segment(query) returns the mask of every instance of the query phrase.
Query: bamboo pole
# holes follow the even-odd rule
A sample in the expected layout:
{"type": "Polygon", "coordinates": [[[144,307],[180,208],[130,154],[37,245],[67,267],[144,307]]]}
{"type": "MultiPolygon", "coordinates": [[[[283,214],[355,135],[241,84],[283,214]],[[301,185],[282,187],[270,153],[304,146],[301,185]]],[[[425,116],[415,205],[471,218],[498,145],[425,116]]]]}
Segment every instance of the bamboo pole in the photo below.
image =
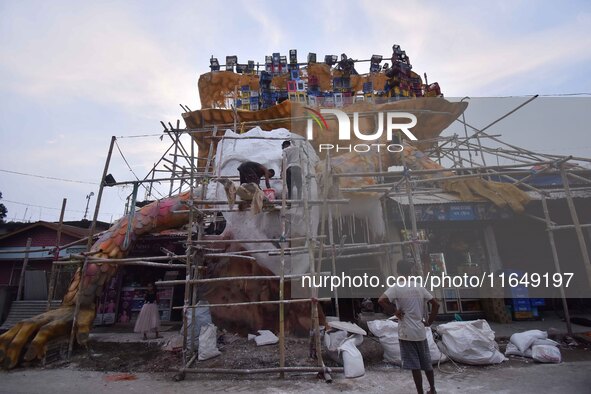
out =
{"type": "MultiPolygon", "coordinates": [[[[576,225],[554,225],[553,227],[552,225],[552,230],[561,230],[572,229],[576,229],[576,225]]],[[[582,228],[587,228],[591,227],[591,224],[580,224],[579,227],[582,228]]]]}
{"type": "Polygon", "coordinates": [[[54,297],[56,276],[56,272],[58,267],[55,263],[58,261],[60,253],[61,236],[66,205],[67,200],[68,199],[64,198],[62,204],[59,221],[56,238],[56,243],[55,252],[52,265],[49,284],[48,293],[48,297],[46,311],[49,311],[51,307],[51,303],[54,297]]]}
{"type": "Polygon", "coordinates": [[[26,248],[21,250],[16,250],[10,249],[12,250],[4,250],[0,251],[0,254],[6,254],[27,253],[33,253],[46,252],[51,252],[55,250],[55,248],[53,247],[46,247],[48,248],[44,248],[34,249],[32,248],[27,250],[26,248]]]}
{"type": "MultiPolygon", "coordinates": [[[[123,264],[131,262],[145,262],[146,257],[126,258],[112,259],[98,258],[94,258],[88,255],[74,254],[73,253],[72,258],[83,260],[88,256],[88,259],[94,263],[104,263],[123,264]]],[[[180,260],[186,259],[189,256],[185,254],[186,255],[166,256],[155,256],[149,257],[150,260],[157,261],[180,260]]]]}
{"type": "MultiPolygon", "coordinates": [[[[279,300],[259,301],[241,302],[232,303],[212,304],[206,305],[209,307],[224,307],[239,306],[262,305],[287,304],[298,303],[310,303],[316,305],[316,302],[324,302],[331,301],[331,298],[305,298],[303,299],[290,299],[281,301],[279,300]]],[[[195,308],[200,307],[203,305],[189,305],[188,308],[195,308]]],[[[173,309],[183,309],[182,305],[177,307],[173,307],[173,309]]]]}
{"type": "MultiPolygon", "coordinates": [[[[551,247],[552,255],[555,267],[557,273],[562,273],[560,263],[555,242],[554,235],[552,229],[551,221],[547,204],[546,198],[543,194],[541,197],[542,205],[546,222],[546,230],[548,235],[549,241],[551,247]]],[[[564,288],[561,283],[559,290],[564,311],[565,315],[565,321],[567,329],[567,333],[572,336],[573,334],[568,307],[567,301],[565,293],[564,288]]]]}
{"type": "MultiPolygon", "coordinates": [[[[194,166],[192,161],[194,157],[194,150],[193,140],[191,140],[191,145],[190,166],[191,170],[190,175],[190,192],[191,200],[188,201],[189,207],[189,228],[187,232],[186,254],[186,272],[185,277],[186,281],[190,280],[192,272],[191,266],[192,262],[192,239],[194,212],[194,187],[195,179],[194,166]]],[[[190,302],[191,291],[191,286],[189,283],[185,283],[184,296],[184,303],[182,308],[183,314],[183,336],[182,363],[183,367],[186,367],[189,361],[188,356],[188,306],[190,302]]],[[[195,324],[194,319],[191,324],[195,324]]],[[[193,339],[193,334],[190,335],[193,339]]]]}
{"type": "MultiPolygon", "coordinates": [[[[116,138],[115,136],[112,136],[103,172],[99,186],[93,219],[89,232],[86,249],[88,254],[91,248],[101,203],[103,191],[105,186],[105,182],[116,138]]],[[[90,256],[86,254],[80,273],[80,278],[76,300],[69,342],[67,359],[69,360],[73,349],[75,334],[77,329],[78,315],[80,309],[81,297],[83,290],[84,278],[88,261],[90,256]]]]}
{"type": "Polygon", "coordinates": [[[17,300],[22,300],[23,294],[24,282],[26,270],[28,264],[29,256],[29,250],[32,242],[32,238],[28,237],[30,238],[27,238],[25,250],[25,254],[23,262],[21,269],[21,273],[19,279],[19,283],[17,293],[17,300]]]}
{"type": "Polygon", "coordinates": [[[586,178],[575,174],[569,171],[567,174],[568,176],[578,180],[582,181],[586,183],[591,183],[591,179],[586,178]]]}
{"type": "Polygon", "coordinates": [[[276,373],[305,372],[334,373],[343,373],[345,368],[339,367],[278,367],[272,368],[248,369],[211,368],[196,368],[174,369],[173,371],[184,373],[194,373],[217,374],[229,374],[246,375],[255,374],[276,373]]]}
{"type": "Polygon", "coordinates": [[[228,257],[239,258],[245,260],[256,261],[256,258],[251,256],[232,253],[209,253],[204,255],[204,257],[215,257],[213,258],[220,257],[228,257]]]}
{"type": "MultiPolygon", "coordinates": [[[[334,236],[333,219],[332,206],[330,206],[328,212],[328,232],[329,244],[331,248],[331,273],[336,276],[336,250],[334,242],[334,236]]],[[[338,288],[335,286],[333,293],[335,305],[335,311],[336,317],[340,319],[340,310],[339,303],[338,288]]],[[[327,171],[325,175],[326,177],[331,176],[331,183],[335,182],[332,173],[331,158],[329,151],[326,158],[327,164],[327,171]]]]}
{"type": "Polygon", "coordinates": [[[587,275],[588,285],[591,285],[591,263],[588,250],[585,239],[578,216],[573,199],[568,179],[564,167],[564,162],[560,167],[560,172],[566,196],[567,203],[576,234],[583,262],[587,275]]]}
{"type": "MultiPolygon", "coordinates": [[[[215,205],[227,205],[229,201],[225,200],[194,200],[193,202],[194,204],[215,205]]],[[[351,201],[348,199],[333,199],[328,201],[329,203],[334,204],[347,204],[351,201]]],[[[303,200],[287,200],[286,203],[293,205],[304,205],[303,200]]],[[[308,200],[308,205],[320,205],[325,202],[322,200],[308,200]]],[[[280,201],[274,200],[276,201],[270,201],[267,203],[277,205],[281,205],[280,201]]],[[[189,210],[178,210],[173,213],[187,213],[189,210]]]]}
{"type": "MultiPolygon", "coordinates": [[[[303,198],[304,220],[306,227],[306,233],[310,266],[310,270],[312,274],[316,273],[314,246],[312,235],[310,211],[311,187],[310,181],[311,177],[310,165],[310,161],[306,161],[306,169],[303,173],[304,177],[304,193],[302,193],[303,198]]],[[[319,320],[318,311],[318,304],[314,300],[311,304],[311,317],[314,332],[313,337],[316,356],[319,367],[324,368],[320,338],[319,320]]],[[[312,288],[311,291],[312,295],[312,299],[318,298],[318,288],[312,288]]],[[[300,162],[304,158],[300,156],[300,162]]],[[[327,202],[325,197],[323,204],[327,202]]],[[[301,165],[302,171],[305,167],[301,165]]]]}
{"type": "Polygon", "coordinates": [[[411,234],[412,240],[411,246],[413,253],[413,257],[415,261],[415,267],[417,270],[417,274],[421,276],[423,275],[423,269],[420,254],[419,245],[414,241],[418,241],[418,233],[416,215],[413,196],[412,191],[412,185],[410,181],[410,176],[408,167],[406,165],[404,155],[400,155],[402,156],[402,163],[405,170],[405,175],[406,189],[409,205],[409,213],[411,221],[411,234]]]}
{"type": "MultiPolygon", "coordinates": [[[[548,161],[543,161],[525,164],[500,165],[494,166],[487,166],[465,167],[460,169],[463,171],[471,171],[494,170],[498,170],[514,168],[530,167],[535,164],[538,165],[551,164],[556,162],[556,160],[546,160],[548,161]]],[[[342,173],[336,173],[332,175],[335,177],[353,177],[376,176],[401,176],[405,175],[405,171],[384,171],[380,172],[375,172],[342,173]]],[[[441,168],[439,169],[417,170],[412,170],[412,175],[425,175],[437,173],[454,171],[456,169],[450,168],[441,168]]]]}
{"type": "MultiPolygon", "coordinates": [[[[219,282],[241,280],[239,281],[250,280],[280,280],[282,276],[278,275],[270,275],[268,276],[262,275],[258,276],[242,276],[220,277],[214,278],[192,279],[188,282],[194,284],[197,283],[204,283],[219,282]]],[[[188,283],[184,280],[170,280],[168,281],[159,281],[155,284],[170,285],[176,285],[188,283]]],[[[284,279],[292,279],[309,276],[313,275],[309,273],[304,273],[302,274],[294,274],[284,275],[284,279]]],[[[321,272],[314,275],[330,275],[330,272],[321,272]]]]}
{"type": "Polygon", "coordinates": [[[193,241],[194,244],[199,244],[222,243],[266,243],[277,242],[279,243],[284,242],[297,241],[301,241],[307,239],[304,237],[296,237],[292,238],[287,238],[283,239],[279,238],[271,239],[244,239],[222,240],[224,239],[216,240],[203,240],[193,241]]]}

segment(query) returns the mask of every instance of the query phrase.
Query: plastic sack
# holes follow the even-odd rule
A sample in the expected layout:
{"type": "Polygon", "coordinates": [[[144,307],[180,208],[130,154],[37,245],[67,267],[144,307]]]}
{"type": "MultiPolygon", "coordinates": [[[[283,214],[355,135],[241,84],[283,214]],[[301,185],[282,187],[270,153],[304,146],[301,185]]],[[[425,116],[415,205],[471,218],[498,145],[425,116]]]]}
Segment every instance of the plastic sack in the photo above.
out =
{"type": "Polygon", "coordinates": [[[539,330],[530,330],[525,332],[517,333],[513,334],[510,338],[510,342],[517,346],[518,349],[523,353],[532,346],[533,342],[537,339],[547,339],[547,332],[539,330]]]}
{"type": "Polygon", "coordinates": [[[334,331],[330,331],[325,333],[324,338],[324,342],[326,347],[328,351],[336,351],[341,344],[347,339],[347,332],[340,330],[336,330],[334,331]]]}
{"type": "Polygon", "coordinates": [[[350,338],[345,340],[338,349],[339,353],[343,352],[342,353],[344,368],[344,373],[346,378],[354,378],[359,377],[364,375],[365,373],[363,358],[360,352],[355,345],[355,338],[350,338]]]}
{"type": "Polygon", "coordinates": [[[461,322],[451,322],[437,326],[437,331],[442,337],[441,347],[443,352],[453,360],[464,363],[474,365],[480,365],[497,364],[506,360],[503,354],[499,352],[497,344],[494,339],[494,333],[486,321],[482,319],[478,320],[461,322]]]}
{"type": "Polygon", "coordinates": [[[561,363],[561,355],[560,351],[556,346],[548,345],[536,345],[532,347],[532,358],[536,361],[543,363],[561,363]]]}
{"type": "Polygon", "coordinates": [[[217,349],[217,329],[215,325],[211,324],[206,325],[201,327],[201,331],[199,336],[198,359],[199,361],[203,361],[217,356],[222,353],[217,349]]]}
{"type": "Polygon", "coordinates": [[[559,343],[550,339],[537,339],[533,341],[532,346],[541,345],[546,345],[559,347],[559,343]]]}
{"type": "Polygon", "coordinates": [[[268,330],[260,330],[258,331],[259,335],[254,338],[255,341],[258,347],[259,346],[274,344],[278,343],[279,339],[275,334],[268,330]]]}
{"type": "Polygon", "coordinates": [[[435,341],[433,335],[432,331],[430,327],[425,327],[429,350],[430,355],[432,362],[432,364],[436,364],[440,362],[444,362],[448,361],[448,357],[446,355],[442,354],[435,341]]]}
{"type": "MultiPolygon", "coordinates": [[[[205,326],[212,323],[211,318],[211,314],[209,310],[209,303],[206,301],[199,301],[195,310],[195,324],[192,324],[193,318],[193,312],[191,309],[187,309],[187,325],[189,328],[188,332],[189,334],[188,338],[190,347],[192,345],[191,340],[195,337],[195,345],[199,344],[198,339],[201,332],[201,327],[205,326]],[[192,336],[191,334],[191,330],[193,330],[192,336]]],[[[185,330],[181,327],[181,334],[182,336],[185,330]]]]}
{"type": "Polygon", "coordinates": [[[398,323],[391,320],[374,320],[367,322],[368,327],[374,336],[378,337],[379,341],[383,348],[383,355],[384,361],[396,364],[397,365],[401,365],[401,360],[398,331],[398,323]]]}
{"type": "Polygon", "coordinates": [[[359,346],[363,343],[364,337],[362,334],[352,334],[349,338],[353,339],[355,346],[359,346]]]}
{"type": "Polygon", "coordinates": [[[517,347],[517,346],[510,342],[506,345],[505,356],[509,356],[509,355],[525,357],[532,358],[532,352],[531,348],[527,348],[525,352],[521,352],[517,347]]]}
{"type": "MultiPolygon", "coordinates": [[[[398,323],[391,320],[375,320],[367,322],[369,330],[379,339],[384,351],[384,361],[396,364],[397,365],[401,365],[401,358],[398,331],[398,323]]],[[[441,353],[441,352],[434,340],[432,332],[430,327],[425,327],[427,341],[432,362],[434,364],[447,361],[448,357],[441,353]]]]}

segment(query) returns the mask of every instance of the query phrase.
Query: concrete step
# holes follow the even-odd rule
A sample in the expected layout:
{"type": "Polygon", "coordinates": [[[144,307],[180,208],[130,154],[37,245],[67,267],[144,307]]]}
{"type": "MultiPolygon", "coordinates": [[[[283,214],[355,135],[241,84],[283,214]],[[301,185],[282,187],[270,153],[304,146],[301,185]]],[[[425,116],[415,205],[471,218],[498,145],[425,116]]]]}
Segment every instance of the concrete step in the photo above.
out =
{"type": "MultiPolygon", "coordinates": [[[[22,320],[27,319],[45,312],[47,305],[47,301],[40,300],[38,301],[29,301],[13,301],[8,315],[6,320],[0,328],[0,333],[8,330],[22,320]]],[[[61,300],[54,300],[51,304],[51,309],[55,309],[61,305],[61,300]]]]}

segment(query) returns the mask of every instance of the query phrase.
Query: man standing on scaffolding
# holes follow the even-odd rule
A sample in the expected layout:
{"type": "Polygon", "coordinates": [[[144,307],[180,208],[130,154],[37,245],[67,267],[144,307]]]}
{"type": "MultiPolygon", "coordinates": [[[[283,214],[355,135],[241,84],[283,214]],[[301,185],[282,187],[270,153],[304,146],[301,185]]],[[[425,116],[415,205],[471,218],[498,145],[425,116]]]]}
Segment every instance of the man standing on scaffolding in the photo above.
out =
{"type": "Polygon", "coordinates": [[[241,164],[238,169],[240,176],[240,184],[249,183],[255,183],[260,189],[260,178],[264,176],[266,184],[266,188],[269,189],[271,188],[269,180],[271,178],[275,175],[274,169],[268,169],[263,165],[256,162],[248,161],[241,164]]]}
{"type": "Polygon", "coordinates": [[[292,199],[292,188],[294,185],[297,189],[297,199],[301,201],[302,193],[302,172],[300,164],[300,149],[294,145],[292,145],[290,141],[284,141],[282,144],[282,148],[286,158],[284,165],[286,166],[286,181],[288,192],[288,199],[292,199]]]}

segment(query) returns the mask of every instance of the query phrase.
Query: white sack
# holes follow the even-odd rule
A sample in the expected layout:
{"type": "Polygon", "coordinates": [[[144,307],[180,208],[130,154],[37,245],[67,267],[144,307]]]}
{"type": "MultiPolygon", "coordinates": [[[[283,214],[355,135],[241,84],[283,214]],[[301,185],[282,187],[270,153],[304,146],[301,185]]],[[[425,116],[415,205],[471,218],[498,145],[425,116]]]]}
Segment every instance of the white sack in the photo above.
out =
{"type": "Polygon", "coordinates": [[[451,322],[437,326],[437,331],[442,337],[442,350],[446,354],[453,360],[468,364],[477,365],[484,365],[501,363],[506,360],[503,354],[499,352],[497,344],[494,339],[494,333],[486,321],[482,319],[477,320],[462,322],[451,322]]]}
{"type": "Polygon", "coordinates": [[[442,354],[440,350],[434,340],[432,331],[430,327],[425,327],[428,344],[430,355],[432,362],[432,364],[436,364],[440,362],[444,362],[448,361],[448,357],[446,355],[442,354]]]}
{"type": "Polygon", "coordinates": [[[217,356],[222,353],[217,349],[217,327],[213,324],[208,324],[201,327],[199,338],[198,357],[198,361],[203,361],[217,356]]]}
{"type": "Polygon", "coordinates": [[[507,356],[511,355],[525,357],[532,358],[532,352],[531,348],[527,348],[525,352],[521,352],[517,347],[517,346],[510,342],[509,342],[506,347],[505,356],[507,356]]]}
{"type": "MultiPolygon", "coordinates": [[[[398,333],[398,323],[391,320],[374,320],[367,323],[370,331],[379,339],[384,351],[384,361],[396,364],[397,365],[401,365],[401,360],[400,347],[398,333]]],[[[427,341],[431,358],[433,364],[437,364],[439,361],[444,362],[448,360],[447,356],[442,354],[434,340],[432,332],[430,327],[425,327],[427,341]]]]}
{"type": "Polygon", "coordinates": [[[363,343],[364,337],[364,335],[360,334],[353,334],[349,337],[353,339],[355,346],[359,346],[363,343]]]}
{"type": "Polygon", "coordinates": [[[341,330],[338,330],[325,333],[324,338],[325,345],[328,351],[336,351],[341,344],[347,339],[347,332],[341,330]]]}
{"type": "Polygon", "coordinates": [[[260,330],[258,331],[259,335],[255,337],[255,341],[257,345],[257,346],[261,346],[265,345],[274,344],[278,343],[279,340],[277,336],[270,331],[268,330],[260,330]]]}
{"type": "Polygon", "coordinates": [[[391,320],[374,320],[367,322],[368,327],[372,334],[378,337],[379,341],[383,348],[384,354],[383,353],[384,361],[396,364],[397,365],[401,365],[401,359],[399,342],[398,331],[398,323],[391,320]]]}
{"type": "Polygon", "coordinates": [[[561,363],[561,355],[560,351],[557,347],[550,345],[536,345],[532,347],[532,358],[536,361],[544,363],[561,363]]]}
{"type": "Polygon", "coordinates": [[[363,376],[365,373],[364,365],[362,355],[356,347],[354,338],[346,339],[338,349],[340,354],[342,352],[344,368],[345,377],[349,378],[353,378],[363,376]]]}
{"type": "Polygon", "coordinates": [[[547,332],[542,331],[538,330],[530,330],[525,332],[517,333],[513,334],[510,338],[511,343],[517,346],[518,349],[523,353],[529,348],[530,348],[533,343],[536,339],[547,339],[547,332]]]}
{"type": "Polygon", "coordinates": [[[559,345],[559,343],[550,339],[537,339],[533,341],[532,346],[541,345],[555,346],[558,347],[559,345]]]}

